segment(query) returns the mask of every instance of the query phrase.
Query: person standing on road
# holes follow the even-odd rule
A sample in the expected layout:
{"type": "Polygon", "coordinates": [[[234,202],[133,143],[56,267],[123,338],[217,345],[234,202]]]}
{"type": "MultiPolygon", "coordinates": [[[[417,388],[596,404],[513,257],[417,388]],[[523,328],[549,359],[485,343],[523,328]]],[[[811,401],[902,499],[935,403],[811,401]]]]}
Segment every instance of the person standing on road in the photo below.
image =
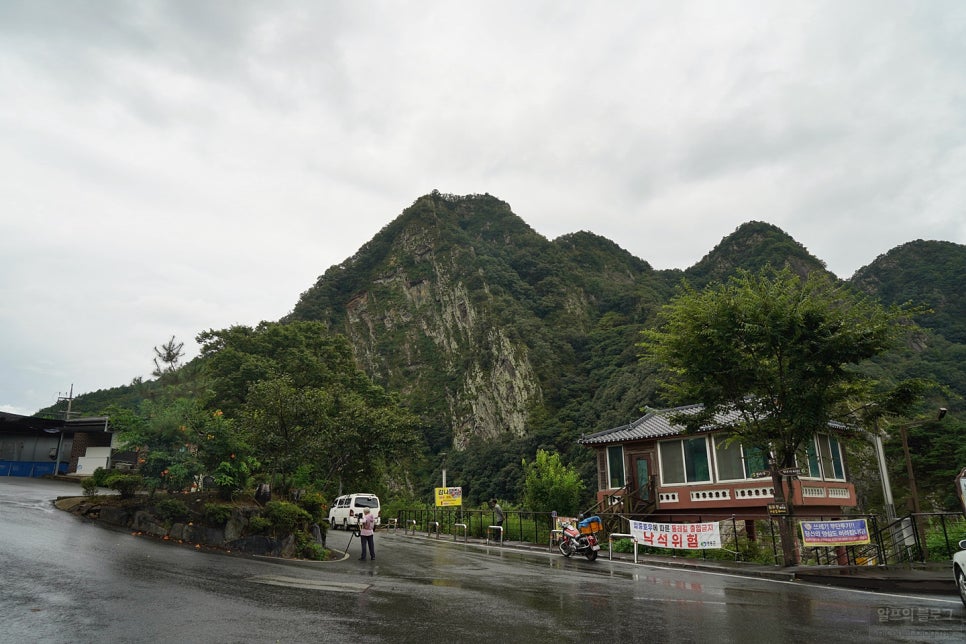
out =
{"type": "Polygon", "coordinates": [[[502,527],[505,517],[503,510],[497,502],[495,498],[489,500],[489,504],[494,514],[495,521],[493,525],[502,527]]]}
{"type": "Polygon", "coordinates": [[[367,546],[371,561],[375,559],[374,546],[374,534],[375,518],[368,507],[363,509],[363,515],[359,521],[361,546],[362,547],[360,560],[366,560],[367,546]]]}

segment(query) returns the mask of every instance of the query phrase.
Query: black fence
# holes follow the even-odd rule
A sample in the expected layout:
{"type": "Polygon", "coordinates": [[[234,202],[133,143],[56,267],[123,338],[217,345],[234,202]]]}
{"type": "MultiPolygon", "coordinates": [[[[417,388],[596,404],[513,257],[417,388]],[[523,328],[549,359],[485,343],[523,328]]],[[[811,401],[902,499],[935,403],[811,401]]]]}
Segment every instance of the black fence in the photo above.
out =
{"type": "MultiPolygon", "coordinates": [[[[397,515],[398,528],[413,530],[442,537],[447,536],[454,538],[499,538],[498,532],[488,529],[496,524],[496,515],[490,510],[466,510],[459,508],[402,509],[397,515]]],[[[539,544],[549,544],[552,533],[556,526],[553,513],[517,511],[509,510],[504,512],[505,518],[502,525],[502,539],[539,544]]]]}
{"type": "MultiPolygon", "coordinates": [[[[791,518],[797,535],[796,544],[799,565],[890,565],[932,561],[949,561],[961,540],[966,539],[966,519],[961,513],[920,513],[884,522],[874,515],[820,516],[797,515],[791,518]],[[800,522],[864,519],[868,527],[869,543],[845,546],[805,547],[800,544],[800,522]]],[[[398,528],[444,538],[460,539],[471,538],[516,541],[549,545],[557,524],[553,513],[506,510],[501,534],[490,527],[496,525],[496,516],[490,509],[432,508],[401,510],[396,517],[398,528]]],[[[779,525],[781,518],[768,516],[741,518],[730,515],[707,514],[695,518],[693,522],[718,522],[722,541],[722,549],[683,552],[638,544],[639,551],[645,553],[758,562],[783,565],[783,554],[779,525]]],[[[613,515],[604,518],[605,530],[599,537],[606,540],[610,534],[629,534],[631,520],[666,523],[681,522],[672,515],[651,514],[642,516],[613,515]]],[[[633,549],[633,541],[618,545],[618,549],[633,549]]]]}

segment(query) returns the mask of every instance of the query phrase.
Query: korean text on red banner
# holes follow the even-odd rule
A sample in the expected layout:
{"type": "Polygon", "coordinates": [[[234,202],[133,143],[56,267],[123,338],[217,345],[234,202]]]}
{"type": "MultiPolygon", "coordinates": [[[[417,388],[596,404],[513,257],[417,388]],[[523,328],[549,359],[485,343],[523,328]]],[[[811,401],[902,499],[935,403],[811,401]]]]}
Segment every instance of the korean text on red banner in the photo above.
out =
{"type": "Polygon", "coordinates": [[[637,521],[630,521],[630,532],[639,544],[656,547],[687,550],[722,548],[718,522],[706,523],[657,523],[637,521]]]}

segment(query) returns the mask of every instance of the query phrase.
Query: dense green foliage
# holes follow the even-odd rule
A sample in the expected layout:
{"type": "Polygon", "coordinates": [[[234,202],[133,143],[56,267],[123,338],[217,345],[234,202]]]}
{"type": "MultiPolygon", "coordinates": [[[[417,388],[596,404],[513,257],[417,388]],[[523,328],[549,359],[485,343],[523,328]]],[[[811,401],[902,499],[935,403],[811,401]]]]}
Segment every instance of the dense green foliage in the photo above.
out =
{"type": "Polygon", "coordinates": [[[558,454],[537,450],[535,461],[528,463],[524,458],[523,467],[525,474],[523,496],[524,507],[531,511],[542,512],[550,512],[554,511],[563,516],[575,516],[580,510],[580,504],[583,498],[583,484],[577,471],[563,464],[558,454]]]}
{"type": "Polygon", "coordinates": [[[917,240],[900,246],[877,258],[872,264],[857,271],[851,281],[856,287],[874,295],[886,305],[910,302],[927,307],[932,313],[916,317],[917,323],[940,334],[950,341],[962,344],[966,343],[966,298],[962,295],[966,280],[966,254],[962,245],[946,242],[917,240]]]}
{"type": "Polygon", "coordinates": [[[779,467],[794,467],[797,453],[818,428],[825,427],[850,400],[872,386],[856,372],[847,369],[883,352],[898,340],[899,309],[888,311],[871,299],[857,297],[822,273],[812,272],[804,280],[787,268],[778,271],[769,266],[756,273],[741,271],[726,283],[716,283],[699,292],[687,286],[662,310],[660,328],[644,330],[641,346],[646,356],[664,369],[664,390],[675,405],[702,403],[703,410],[674,419],[693,432],[714,422],[716,416],[736,409],[739,419],[731,430],[744,444],[766,451],[774,450],[779,467]]]}

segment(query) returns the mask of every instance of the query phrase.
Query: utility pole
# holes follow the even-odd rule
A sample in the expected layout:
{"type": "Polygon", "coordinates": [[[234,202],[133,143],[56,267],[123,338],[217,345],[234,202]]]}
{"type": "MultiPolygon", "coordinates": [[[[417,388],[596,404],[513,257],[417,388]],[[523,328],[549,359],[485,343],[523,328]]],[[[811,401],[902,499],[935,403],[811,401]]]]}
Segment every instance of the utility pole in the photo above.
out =
{"type": "MultiPolygon", "coordinates": [[[[54,477],[60,474],[59,469],[61,461],[61,453],[64,436],[64,428],[61,428],[59,433],[57,449],[54,472],[54,477]]],[[[66,401],[67,405],[64,415],[65,427],[67,421],[70,419],[73,396],[73,384],[71,384],[69,393],[67,397],[58,396],[57,402],[66,401]]]]}

